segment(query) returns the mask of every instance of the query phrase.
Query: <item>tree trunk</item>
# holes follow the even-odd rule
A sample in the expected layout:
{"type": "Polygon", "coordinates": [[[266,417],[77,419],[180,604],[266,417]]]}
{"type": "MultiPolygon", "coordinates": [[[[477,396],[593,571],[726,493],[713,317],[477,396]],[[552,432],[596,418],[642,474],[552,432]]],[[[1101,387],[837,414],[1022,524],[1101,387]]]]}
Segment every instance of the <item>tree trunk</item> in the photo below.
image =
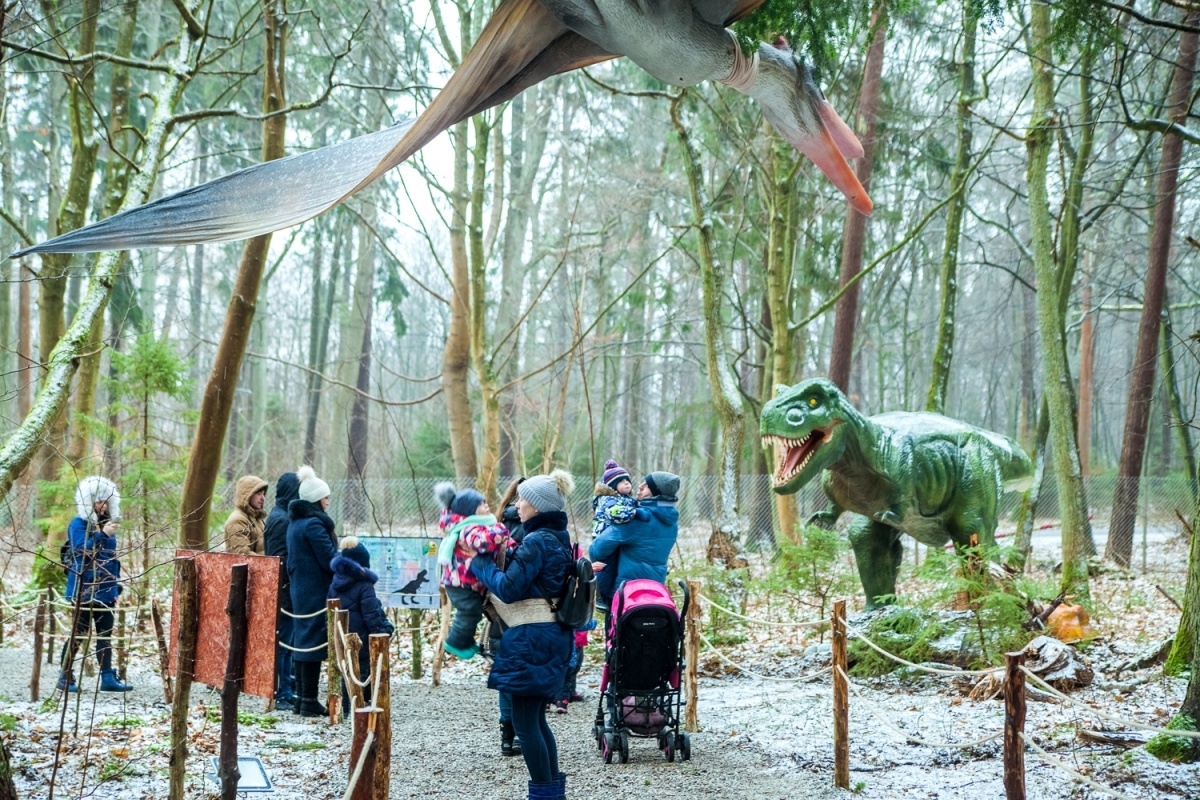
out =
{"type": "Polygon", "coordinates": [[[1092,401],[1094,377],[1094,326],[1095,316],[1092,312],[1091,305],[1092,300],[1090,275],[1085,274],[1082,296],[1082,320],[1080,332],[1080,351],[1078,427],[1081,472],[1085,477],[1089,474],[1091,457],[1090,452],[1092,433],[1092,401]]]}
{"type": "Polygon", "coordinates": [[[468,161],[468,142],[469,122],[463,121],[454,126],[454,187],[451,201],[452,215],[450,235],[452,289],[449,328],[442,359],[442,382],[447,411],[452,453],[456,475],[461,480],[474,480],[479,476],[474,439],[473,418],[469,394],[469,374],[471,349],[470,314],[470,274],[467,249],[468,161]]]}
{"type": "MultiPolygon", "coordinates": [[[[197,549],[207,548],[210,505],[221,463],[222,448],[214,443],[223,442],[233,407],[235,392],[255,313],[259,288],[272,235],[268,234],[247,240],[243,249],[226,314],[221,338],[205,390],[183,487],[180,508],[180,542],[183,547],[197,549]]],[[[287,20],[278,14],[277,0],[263,0],[263,17],[265,29],[265,77],[263,91],[264,114],[285,107],[285,72],[287,20]]],[[[278,115],[263,121],[263,162],[283,156],[286,115],[278,115]]]]}
{"type": "Polygon", "coordinates": [[[1200,486],[1198,486],[1196,454],[1190,431],[1190,424],[1184,416],[1185,412],[1177,377],[1174,348],[1175,341],[1169,312],[1164,311],[1162,318],[1161,333],[1162,339],[1160,347],[1162,354],[1165,386],[1170,413],[1169,424],[1173,425],[1178,433],[1193,503],[1200,503],[1200,486]]]}
{"type": "MultiPolygon", "coordinates": [[[[859,137],[863,147],[863,155],[855,165],[857,176],[865,191],[869,193],[872,173],[876,130],[881,100],[881,78],[884,60],[888,18],[882,5],[872,13],[871,26],[874,32],[867,54],[860,99],[859,137]]],[[[859,283],[854,283],[836,304],[834,330],[829,371],[829,379],[845,393],[850,394],[850,378],[858,305],[859,283]]],[[[862,269],[867,217],[852,209],[848,209],[843,234],[843,245],[839,287],[845,287],[862,269]]]]}
{"type": "Polygon", "coordinates": [[[476,486],[492,504],[498,500],[497,484],[501,445],[501,416],[498,392],[498,380],[488,355],[486,258],[484,244],[483,211],[486,198],[487,168],[492,114],[486,112],[473,116],[474,145],[471,150],[472,164],[468,236],[469,248],[471,292],[471,356],[480,386],[483,428],[483,446],[476,486]]]}
{"type": "Polygon", "coordinates": [[[329,274],[327,281],[324,308],[320,316],[316,354],[310,358],[312,367],[319,374],[313,374],[307,397],[306,429],[304,447],[304,464],[315,465],[317,430],[323,381],[322,374],[327,362],[328,343],[334,305],[341,276],[342,248],[345,240],[344,227],[336,224],[329,274]]]}
{"type": "Polygon", "coordinates": [[[975,50],[978,21],[978,0],[964,0],[962,14],[963,46],[959,68],[959,95],[957,121],[958,146],[956,160],[950,180],[951,199],[948,205],[941,266],[940,309],[931,380],[925,410],[943,414],[945,405],[954,347],[958,258],[967,191],[968,172],[970,165],[973,134],[971,122],[974,97],[975,50]]]}
{"type": "MultiPolygon", "coordinates": [[[[1056,292],[1039,291],[1037,300],[1049,433],[1060,505],[1063,547],[1062,588],[1086,604],[1090,604],[1088,593],[1087,543],[1091,537],[1075,435],[1075,424],[1059,299],[1056,292]]],[[[1032,47],[1030,57],[1033,80],[1034,108],[1026,140],[1028,155],[1027,178],[1032,245],[1037,283],[1041,287],[1059,286],[1052,239],[1052,225],[1047,192],[1047,167],[1055,129],[1055,96],[1052,55],[1049,38],[1051,30],[1049,7],[1039,0],[1030,3],[1032,47]]]]}
{"type": "MultiPolygon", "coordinates": [[[[1132,366],[1121,452],[1105,559],[1127,568],[1131,559],[1138,494],[1150,409],[1153,397],[1162,309],[1175,212],[1176,191],[1183,146],[1182,137],[1170,132],[1163,136],[1160,165],[1157,174],[1156,200],[1153,217],[1148,270],[1146,276],[1136,350],[1132,366]]],[[[1198,37],[1194,31],[1186,31],[1181,34],[1171,93],[1165,112],[1168,119],[1179,126],[1186,123],[1196,64],[1198,37]]],[[[1193,27],[1200,19],[1200,11],[1187,14],[1186,22],[1193,27]]]]}
{"type": "MultiPolygon", "coordinates": [[[[1165,675],[1179,675],[1190,669],[1188,684],[1184,699],[1176,715],[1168,724],[1169,728],[1195,731],[1200,730],[1200,535],[1191,529],[1188,568],[1183,601],[1183,610],[1172,648],[1164,667],[1165,675]]],[[[1162,760],[1191,762],[1200,760],[1200,740],[1187,738],[1158,735],[1147,744],[1146,749],[1162,760]]],[[[1198,516],[1193,513],[1193,525],[1198,516]]]]}
{"type": "Polygon", "coordinates": [[[681,144],[694,223],[698,234],[698,259],[701,272],[706,358],[709,386],[720,423],[721,435],[718,477],[718,502],[715,531],[734,543],[740,539],[741,531],[739,508],[742,445],[744,438],[744,414],[742,397],[731,366],[724,332],[726,327],[723,310],[727,279],[726,269],[717,261],[713,251],[712,213],[701,171],[700,156],[692,142],[679,110],[679,102],[687,92],[683,92],[671,103],[671,116],[681,144]]]}

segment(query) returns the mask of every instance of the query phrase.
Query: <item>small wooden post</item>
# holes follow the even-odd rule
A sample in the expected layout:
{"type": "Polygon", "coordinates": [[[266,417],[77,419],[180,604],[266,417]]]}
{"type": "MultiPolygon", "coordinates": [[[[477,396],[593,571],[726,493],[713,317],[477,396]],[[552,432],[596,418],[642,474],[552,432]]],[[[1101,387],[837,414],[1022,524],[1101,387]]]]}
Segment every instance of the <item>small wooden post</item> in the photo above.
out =
{"type": "Polygon", "coordinates": [[[153,623],[158,651],[160,672],[166,704],[170,704],[172,697],[172,685],[170,673],[170,655],[163,623],[161,609],[157,599],[151,599],[151,618],[153,623]]]}
{"type": "Polygon", "coordinates": [[[175,671],[176,677],[172,701],[171,718],[171,753],[169,765],[169,800],[184,800],[184,783],[187,752],[187,720],[194,666],[198,617],[198,591],[196,566],[193,558],[178,558],[175,562],[175,588],[178,599],[176,610],[179,618],[176,624],[175,671]]]}
{"type": "Polygon", "coordinates": [[[846,677],[847,663],[847,644],[844,620],[845,614],[845,601],[839,600],[834,603],[832,618],[833,692],[834,758],[835,784],[837,788],[847,789],[850,788],[848,730],[848,682],[846,677]]]}
{"type": "Polygon", "coordinates": [[[329,656],[327,660],[327,706],[330,724],[337,725],[340,719],[341,703],[341,681],[340,672],[334,657],[336,613],[340,608],[340,600],[332,598],[326,600],[327,637],[329,656]]]}
{"type": "Polygon", "coordinates": [[[226,613],[229,621],[229,643],[224,681],[221,692],[221,714],[219,764],[218,775],[221,785],[221,800],[235,800],[240,774],[238,767],[238,703],[243,684],[245,655],[248,625],[247,613],[248,563],[232,565],[226,613]]]}
{"type": "Polygon", "coordinates": [[[55,638],[57,630],[57,616],[54,605],[55,597],[55,590],[53,586],[47,587],[47,604],[48,618],[47,623],[48,635],[46,649],[46,665],[54,665],[55,638]]]}
{"type": "Polygon", "coordinates": [[[447,638],[450,626],[452,609],[449,603],[447,594],[444,586],[439,586],[439,590],[441,621],[439,636],[435,644],[435,651],[433,655],[432,670],[432,687],[440,686],[441,669],[444,658],[444,644],[447,638]]]}
{"type": "Polygon", "coordinates": [[[422,609],[411,609],[408,616],[408,626],[410,630],[412,646],[411,679],[420,679],[423,675],[422,657],[423,658],[420,626],[422,619],[422,609]]]}
{"type": "MultiPolygon", "coordinates": [[[[355,633],[345,634],[344,663],[351,676],[360,680],[366,680],[363,676],[359,674],[359,656],[362,645],[359,635],[355,633]]],[[[351,702],[352,713],[358,709],[369,706],[369,698],[364,698],[363,689],[353,680],[346,680],[346,686],[351,702]]],[[[352,722],[358,717],[352,717],[352,722]]]]}
{"type": "Polygon", "coordinates": [[[349,781],[351,781],[349,800],[374,800],[376,794],[374,785],[375,781],[377,756],[381,751],[378,740],[378,733],[368,748],[367,743],[368,735],[379,727],[379,709],[365,708],[356,711],[353,726],[353,735],[350,753],[349,768],[349,781]],[[363,761],[361,770],[357,770],[360,760],[363,761]],[[365,749],[365,759],[362,757],[365,749]]]}
{"type": "Polygon", "coordinates": [[[1003,743],[1003,779],[1006,800],[1026,800],[1024,757],[1024,743],[1020,737],[1024,730],[1026,715],[1025,675],[1021,668],[1025,660],[1024,652],[1005,654],[1006,668],[1004,683],[1005,713],[1003,743]]]}
{"type": "Polygon", "coordinates": [[[43,630],[47,609],[46,597],[45,593],[39,593],[34,622],[33,637],[33,660],[29,687],[31,696],[31,703],[40,700],[40,686],[41,658],[43,646],[43,630]]]}
{"type": "Polygon", "coordinates": [[[376,732],[376,739],[378,746],[375,757],[374,800],[388,800],[390,785],[391,725],[389,644],[391,638],[386,634],[372,634],[369,638],[369,651],[372,667],[371,686],[372,694],[375,699],[374,707],[378,709],[376,732]]]}
{"type": "Polygon", "coordinates": [[[117,662],[117,673],[120,681],[125,682],[127,675],[128,656],[127,635],[127,609],[121,606],[117,611],[117,634],[116,639],[112,644],[116,650],[117,662]]]}
{"type": "Polygon", "coordinates": [[[690,597],[690,602],[685,619],[685,687],[686,701],[684,717],[684,729],[689,732],[698,732],[698,656],[700,648],[700,628],[702,624],[702,611],[700,600],[703,585],[701,580],[688,580],[687,584],[690,597]]]}

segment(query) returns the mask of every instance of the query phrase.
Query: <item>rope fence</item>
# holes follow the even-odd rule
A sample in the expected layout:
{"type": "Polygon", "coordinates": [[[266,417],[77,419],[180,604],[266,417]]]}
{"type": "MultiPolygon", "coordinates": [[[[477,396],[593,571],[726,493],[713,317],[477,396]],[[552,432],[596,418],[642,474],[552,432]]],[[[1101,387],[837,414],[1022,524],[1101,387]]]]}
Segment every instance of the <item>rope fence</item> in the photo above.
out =
{"type": "Polygon", "coordinates": [[[780,677],[763,675],[753,671],[735,662],[715,647],[702,633],[698,633],[700,641],[721,660],[743,673],[762,680],[777,682],[801,682],[814,679],[832,671],[832,667],[827,667],[807,675],[794,677],[780,677]]]}
{"type": "Polygon", "coordinates": [[[720,605],[705,596],[700,596],[699,601],[726,614],[753,624],[774,627],[820,627],[829,624],[823,620],[818,620],[799,622],[777,622],[753,618],[720,605]]]}
{"type": "Polygon", "coordinates": [[[1060,692],[1047,683],[1026,667],[1022,666],[1021,670],[1027,678],[1038,684],[1040,688],[1054,696],[1068,705],[1085,710],[1089,713],[1118,724],[1150,732],[1196,739],[1200,739],[1200,732],[1177,730],[1158,727],[1105,713],[1091,706],[1079,702],[1060,692]]]}
{"type": "Polygon", "coordinates": [[[1066,773],[1075,779],[1104,794],[1124,800],[1135,800],[1133,798],[1098,782],[1078,772],[1052,756],[1034,742],[1030,738],[1019,732],[1017,736],[1023,744],[1027,745],[1046,763],[1066,773]]]}

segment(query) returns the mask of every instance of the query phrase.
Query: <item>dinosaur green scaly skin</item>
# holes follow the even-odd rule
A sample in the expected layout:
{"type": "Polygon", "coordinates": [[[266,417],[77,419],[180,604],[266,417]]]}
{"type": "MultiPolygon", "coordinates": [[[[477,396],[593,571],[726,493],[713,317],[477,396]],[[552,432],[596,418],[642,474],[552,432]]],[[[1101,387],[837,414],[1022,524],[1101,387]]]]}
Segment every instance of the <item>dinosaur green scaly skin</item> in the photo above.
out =
{"type": "Polygon", "coordinates": [[[968,547],[973,534],[983,546],[994,543],[999,500],[1004,492],[1028,487],[1034,466],[1019,444],[1009,438],[933,413],[892,412],[865,418],[832,382],[816,377],[790,387],[780,386],[776,397],[764,406],[761,416],[762,440],[777,446],[773,488],[779,494],[794,494],[823,472],[822,487],[832,506],[809,521],[831,527],[845,510],[855,513],[848,532],[870,608],[893,595],[902,555],[901,533],[934,548],[953,542],[957,548],[968,547]]]}

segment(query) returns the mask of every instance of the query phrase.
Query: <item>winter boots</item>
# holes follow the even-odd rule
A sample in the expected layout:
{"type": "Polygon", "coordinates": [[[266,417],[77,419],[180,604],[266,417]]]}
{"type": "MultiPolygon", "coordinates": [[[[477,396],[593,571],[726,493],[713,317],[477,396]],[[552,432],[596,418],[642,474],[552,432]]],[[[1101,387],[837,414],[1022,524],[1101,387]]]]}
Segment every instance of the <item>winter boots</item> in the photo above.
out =
{"type": "Polygon", "coordinates": [[[323,717],[329,715],[326,707],[318,701],[318,695],[320,662],[294,662],[296,677],[296,694],[293,699],[293,710],[299,717],[323,717]]]}
{"type": "Polygon", "coordinates": [[[111,669],[101,670],[101,683],[99,689],[102,692],[127,692],[132,691],[133,687],[124,683],[119,679],[115,670],[111,669]]]}
{"type": "Polygon", "coordinates": [[[501,722],[502,733],[501,742],[501,747],[502,755],[506,756],[512,756],[521,755],[522,752],[520,742],[515,736],[515,731],[511,720],[501,722]]]}
{"type": "Polygon", "coordinates": [[[64,670],[60,674],[57,686],[58,691],[66,693],[77,693],[79,690],[71,672],[64,670]]]}
{"type": "Polygon", "coordinates": [[[566,800],[565,792],[566,774],[560,772],[556,780],[549,783],[540,783],[528,782],[528,796],[529,800],[566,800]]]}

